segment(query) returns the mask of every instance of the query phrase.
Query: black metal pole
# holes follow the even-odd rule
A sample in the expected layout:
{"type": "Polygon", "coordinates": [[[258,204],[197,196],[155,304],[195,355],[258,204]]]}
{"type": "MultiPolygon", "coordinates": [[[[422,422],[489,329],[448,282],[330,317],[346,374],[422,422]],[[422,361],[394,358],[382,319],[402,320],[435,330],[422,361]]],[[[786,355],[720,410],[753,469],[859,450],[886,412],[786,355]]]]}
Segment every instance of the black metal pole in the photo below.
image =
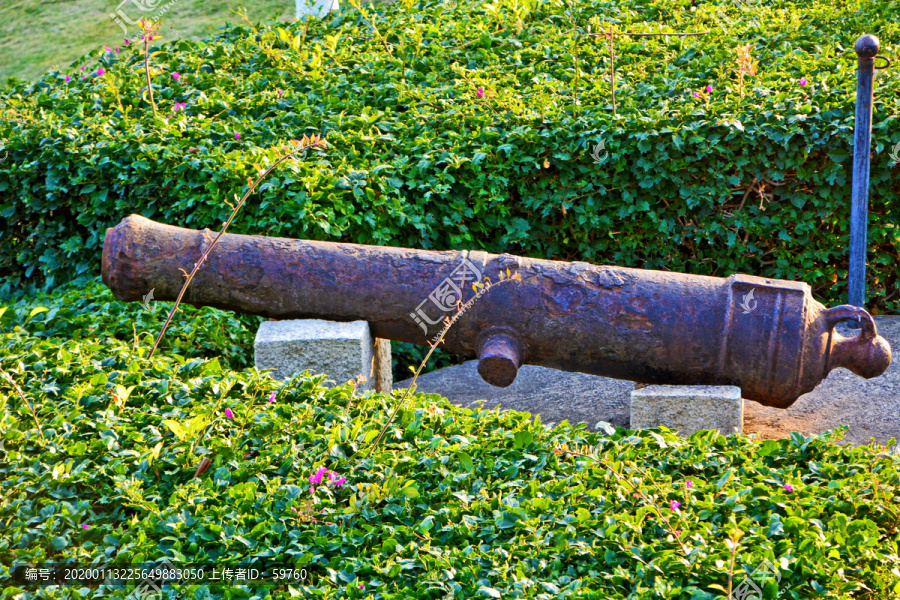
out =
{"type": "Polygon", "coordinates": [[[858,75],[853,162],[851,212],[848,304],[865,308],[865,281],[868,199],[873,101],[874,63],[880,47],[879,39],[872,35],[864,35],[857,40],[855,47],[858,58],[858,75]]]}

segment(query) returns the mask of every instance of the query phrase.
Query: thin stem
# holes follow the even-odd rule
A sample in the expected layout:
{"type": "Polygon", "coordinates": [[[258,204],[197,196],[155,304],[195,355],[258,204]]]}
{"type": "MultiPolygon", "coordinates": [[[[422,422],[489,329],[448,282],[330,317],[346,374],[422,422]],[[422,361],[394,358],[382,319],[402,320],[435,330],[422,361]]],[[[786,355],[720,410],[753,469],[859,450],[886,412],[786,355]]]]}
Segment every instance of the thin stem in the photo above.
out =
{"type": "Polygon", "coordinates": [[[213,242],[200,258],[189,275],[181,290],[149,355],[148,360],[152,358],[188,287],[199,269],[225,232],[246,200],[253,192],[263,179],[273,170],[283,162],[294,156],[299,152],[308,148],[320,146],[320,142],[315,137],[313,143],[300,144],[291,152],[280,158],[266,170],[260,176],[251,186],[234,209],[230,216],[213,242]]]}
{"type": "Polygon", "coordinates": [[[39,420],[32,406],[27,399],[21,389],[10,375],[4,370],[0,368],[0,375],[7,379],[18,394],[28,407],[34,419],[41,438],[45,441],[47,441],[43,434],[39,420]]]}
{"type": "Polygon", "coordinates": [[[363,16],[373,29],[378,37],[382,41],[387,52],[390,57],[393,58],[392,53],[385,38],[381,34],[379,30],[375,24],[363,11],[358,0],[349,0],[350,4],[363,16]]]}
{"type": "MultiPolygon", "coordinates": [[[[618,473],[609,465],[602,461],[600,461],[598,457],[573,450],[565,450],[566,453],[593,459],[600,465],[604,467],[615,476],[618,481],[627,485],[634,493],[638,494],[666,525],[677,541],[685,554],[689,554],[689,550],[681,539],[679,535],[675,535],[675,530],[672,526],[669,520],[659,509],[654,502],[639,489],[634,486],[623,476],[618,473]]],[[[649,480],[649,476],[637,467],[633,466],[636,470],[649,480]]]]}
{"type": "MultiPolygon", "coordinates": [[[[369,458],[405,401],[411,392],[415,387],[416,380],[437,346],[443,341],[444,337],[449,330],[474,302],[487,292],[492,286],[489,282],[483,285],[482,289],[463,306],[457,306],[457,311],[452,319],[447,319],[445,326],[440,333],[437,340],[433,344],[429,343],[430,349],[420,364],[415,373],[412,381],[406,390],[376,439],[372,445],[366,458],[369,458]]],[[[520,275],[518,274],[501,281],[493,285],[499,285],[505,282],[515,280],[519,280],[520,275]]]]}
{"type": "Polygon", "coordinates": [[[151,34],[145,34],[144,38],[145,50],[145,59],[144,63],[150,101],[154,115],[154,117],[158,117],[157,108],[153,96],[151,79],[149,67],[149,45],[151,34]]]}
{"type": "Polygon", "coordinates": [[[728,576],[728,600],[732,600],[732,594],[733,578],[734,566],[736,554],[739,544],[738,540],[732,540],[732,551],[729,571],[728,576]]]}

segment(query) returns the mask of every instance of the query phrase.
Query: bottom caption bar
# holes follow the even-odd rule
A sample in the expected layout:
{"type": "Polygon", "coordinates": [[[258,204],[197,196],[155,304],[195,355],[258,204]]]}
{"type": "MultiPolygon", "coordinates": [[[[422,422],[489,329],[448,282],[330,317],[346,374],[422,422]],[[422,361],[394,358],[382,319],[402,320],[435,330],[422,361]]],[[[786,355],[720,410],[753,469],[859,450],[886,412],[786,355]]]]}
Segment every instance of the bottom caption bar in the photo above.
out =
{"type": "Polygon", "coordinates": [[[286,564],[243,563],[239,564],[219,563],[205,563],[175,564],[165,560],[156,563],[94,565],[66,563],[13,564],[10,568],[10,576],[15,585],[23,587],[37,587],[67,585],[92,586],[121,586],[140,585],[160,588],[166,584],[216,584],[249,585],[271,584],[275,585],[294,584],[309,584],[312,575],[307,568],[286,564]]]}

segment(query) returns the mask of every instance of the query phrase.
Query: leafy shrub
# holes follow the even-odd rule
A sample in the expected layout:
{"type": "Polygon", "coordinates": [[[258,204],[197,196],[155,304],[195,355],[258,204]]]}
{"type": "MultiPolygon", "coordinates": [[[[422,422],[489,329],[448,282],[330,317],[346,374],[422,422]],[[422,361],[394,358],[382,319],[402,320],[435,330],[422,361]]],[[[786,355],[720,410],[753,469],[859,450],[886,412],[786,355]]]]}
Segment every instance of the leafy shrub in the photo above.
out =
{"type": "MultiPolygon", "coordinates": [[[[434,249],[463,248],[722,276],[736,271],[807,281],[822,302],[839,303],[845,291],[855,79],[853,43],[863,31],[875,33],[887,44],[899,33],[892,3],[765,0],[743,10],[729,1],[646,0],[573,4],[548,0],[459,1],[408,0],[362,15],[352,10],[324,20],[259,27],[232,27],[212,41],[162,44],[154,49],[156,99],[167,120],[155,119],[142,94],[142,65],[132,43],[122,54],[94,52],[63,72],[51,72],[34,84],[12,80],[1,94],[0,150],[10,155],[0,166],[0,268],[6,294],[18,294],[98,271],[104,230],[131,213],[186,227],[215,227],[230,211],[226,203],[276,146],[309,132],[327,135],[330,150],[273,175],[235,223],[234,232],[434,249]],[[702,37],[617,37],[617,117],[611,113],[608,50],[604,39],[574,34],[612,25],[622,32],[711,31],[702,37]],[[735,48],[748,44],[760,67],[739,92],[735,48]],[[607,158],[597,166],[589,153],[603,140],[607,158]],[[719,11],[735,21],[725,32],[719,25],[719,11]],[[714,89],[705,99],[691,95],[709,85],[714,89]]],[[[897,310],[897,178],[888,151],[900,138],[897,113],[898,69],[879,72],[875,106],[868,282],[873,311],[897,310]]]]}
{"type": "MultiPolygon", "coordinates": [[[[272,560],[309,569],[309,581],[291,588],[196,585],[179,591],[194,598],[375,598],[392,600],[448,597],[721,599],[727,586],[732,556],[727,540],[738,539],[732,578],[735,588],[766,559],[780,572],[764,586],[766,598],[884,599],[900,593],[897,559],[898,456],[866,447],[839,446],[840,433],[764,441],[703,431],[683,440],[666,430],[631,431],[605,426],[595,433],[564,423],[551,429],[524,413],[462,409],[434,396],[413,396],[370,457],[366,456],[396,397],[354,397],[351,387],[323,388],[320,378],[304,374],[283,385],[253,370],[229,371],[216,359],[187,358],[171,352],[145,360],[146,350],[108,336],[66,340],[45,336],[56,320],[41,313],[0,334],[0,367],[17,381],[40,422],[40,433],[29,407],[5,379],[0,378],[0,583],[4,598],[36,594],[13,584],[9,574],[12,561],[123,565],[148,562],[236,564],[272,560]],[[319,486],[311,496],[309,476],[324,467],[348,478],[343,486],[319,486]],[[203,456],[213,463],[203,475],[192,477],[203,456]]],[[[41,598],[125,598],[130,589],[42,588],[41,598]]],[[[106,332],[121,309],[112,304],[84,313],[79,327],[106,332]]],[[[209,321],[207,310],[185,315],[185,331],[209,321]]]]}

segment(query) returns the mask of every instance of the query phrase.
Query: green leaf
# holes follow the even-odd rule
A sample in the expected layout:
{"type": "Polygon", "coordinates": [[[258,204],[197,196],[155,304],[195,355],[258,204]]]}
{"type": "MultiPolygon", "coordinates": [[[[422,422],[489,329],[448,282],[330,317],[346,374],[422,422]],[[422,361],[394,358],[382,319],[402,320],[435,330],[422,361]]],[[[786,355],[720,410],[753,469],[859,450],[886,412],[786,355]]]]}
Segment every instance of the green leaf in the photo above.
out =
{"type": "Polygon", "coordinates": [[[457,455],[460,463],[467,472],[472,472],[474,468],[473,462],[471,457],[467,454],[463,452],[458,452],[457,455]]]}
{"type": "Polygon", "coordinates": [[[526,447],[530,445],[533,441],[533,433],[526,431],[517,431],[514,435],[514,448],[518,449],[526,447]]]}
{"type": "Polygon", "coordinates": [[[184,439],[186,435],[185,431],[181,424],[173,420],[166,419],[162,421],[163,425],[164,425],[172,431],[180,441],[184,439]]]}
{"type": "Polygon", "coordinates": [[[733,475],[733,472],[730,468],[720,479],[716,481],[715,485],[718,490],[721,490],[731,479],[733,475]]]}
{"type": "Polygon", "coordinates": [[[29,315],[26,320],[26,323],[32,319],[32,318],[38,314],[49,311],[50,309],[46,307],[40,306],[36,307],[30,311],[29,315]]]}

